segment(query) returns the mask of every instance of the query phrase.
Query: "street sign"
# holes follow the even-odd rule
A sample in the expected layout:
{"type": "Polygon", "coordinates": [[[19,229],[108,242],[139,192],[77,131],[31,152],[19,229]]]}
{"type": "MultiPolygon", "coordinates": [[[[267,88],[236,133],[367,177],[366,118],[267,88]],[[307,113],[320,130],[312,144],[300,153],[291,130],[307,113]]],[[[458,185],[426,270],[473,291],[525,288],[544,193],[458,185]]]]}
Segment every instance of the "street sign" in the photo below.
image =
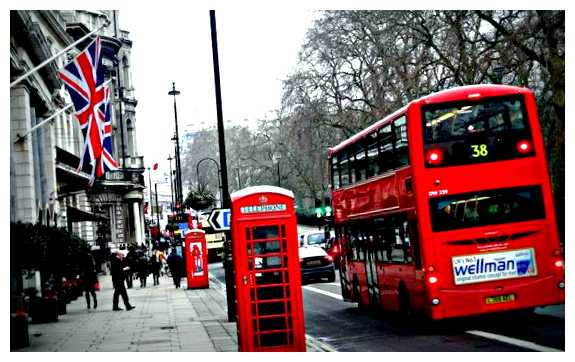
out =
{"type": "Polygon", "coordinates": [[[182,237],[183,237],[185,233],[189,228],[189,226],[187,222],[183,223],[178,223],[179,231],[180,229],[181,233],[182,237]]]}
{"type": "Polygon", "coordinates": [[[208,219],[210,225],[215,231],[219,231],[230,230],[231,213],[230,209],[213,209],[208,219]]]}

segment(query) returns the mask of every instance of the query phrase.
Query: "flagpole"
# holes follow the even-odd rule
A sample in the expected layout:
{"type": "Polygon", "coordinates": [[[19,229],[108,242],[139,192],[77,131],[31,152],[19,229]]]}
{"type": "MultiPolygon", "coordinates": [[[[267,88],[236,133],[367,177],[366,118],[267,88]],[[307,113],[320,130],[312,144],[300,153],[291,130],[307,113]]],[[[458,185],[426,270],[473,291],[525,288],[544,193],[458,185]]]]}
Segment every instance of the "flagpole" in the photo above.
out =
{"type": "Polygon", "coordinates": [[[73,106],[71,105],[73,104],[69,104],[63,108],[59,111],[50,116],[40,123],[29,129],[25,134],[21,135],[20,134],[16,134],[16,138],[18,138],[13,142],[16,143],[22,141],[27,135],[31,133],[38,128],[42,127],[45,124],[61,114],[73,106]]]}
{"type": "MultiPolygon", "coordinates": [[[[29,129],[27,132],[22,135],[18,134],[16,134],[16,140],[13,142],[16,143],[22,141],[28,135],[38,128],[39,128],[45,125],[45,124],[61,114],[66,111],[74,105],[71,103],[58,111],[38,124],[29,129]]],[[[112,81],[111,78],[102,85],[107,86],[112,81]]]]}
{"type": "Polygon", "coordinates": [[[101,26],[95,30],[87,34],[70,45],[68,46],[58,53],[54,55],[37,66],[23,75],[18,78],[10,84],[10,88],[11,88],[23,80],[27,78],[49,63],[53,61],[72,48],[97,32],[111,24],[110,20],[106,17],[105,23],[101,26]]]}

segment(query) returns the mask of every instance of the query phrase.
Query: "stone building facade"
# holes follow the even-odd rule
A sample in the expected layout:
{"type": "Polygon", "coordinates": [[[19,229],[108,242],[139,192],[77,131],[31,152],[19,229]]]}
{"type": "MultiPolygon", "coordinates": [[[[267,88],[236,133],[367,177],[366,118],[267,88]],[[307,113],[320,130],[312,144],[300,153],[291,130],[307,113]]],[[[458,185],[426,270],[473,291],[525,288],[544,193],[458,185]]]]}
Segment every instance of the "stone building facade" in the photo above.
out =
{"type": "Polygon", "coordinates": [[[144,244],[143,192],[144,186],[144,163],[136,148],[136,101],[131,80],[130,59],[131,45],[128,32],[119,28],[117,11],[72,11],[24,10],[10,12],[10,61],[11,81],[59,52],[85,35],[109,22],[108,26],[98,32],[102,40],[102,49],[106,80],[111,80],[112,99],[113,153],[120,166],[119,170],[106,173],[103,179],[89,186],[89,173],[77,170],[84,141],[72,108],[22,138],[33,127],[60,110],[71,102],[57,73],[69,59],[87,46],[93,37],[89,38],[10,89],[10,220],[66,227],[96,247],[109,247],[113,249],[131,243],[144,244]]]}

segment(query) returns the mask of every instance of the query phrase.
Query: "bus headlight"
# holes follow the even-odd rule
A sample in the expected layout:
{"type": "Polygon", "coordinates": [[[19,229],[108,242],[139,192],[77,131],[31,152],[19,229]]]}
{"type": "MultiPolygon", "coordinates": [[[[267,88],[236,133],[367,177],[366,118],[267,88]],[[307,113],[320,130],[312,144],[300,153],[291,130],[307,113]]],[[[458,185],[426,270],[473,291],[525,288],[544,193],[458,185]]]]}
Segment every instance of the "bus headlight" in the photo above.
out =
{"type": "Polygon", "coordinates": [[[432,298],[431,304],[435,306],[440,304],[440,300],[438,298],[434,298],[433,300],[432,298]]]}
{"type": "Polygon", "coordinates": [[[557,286],[559,289],[564,289],[565,287],[565,283],[566,282],[562,281],[558,283],[557,286]]]}

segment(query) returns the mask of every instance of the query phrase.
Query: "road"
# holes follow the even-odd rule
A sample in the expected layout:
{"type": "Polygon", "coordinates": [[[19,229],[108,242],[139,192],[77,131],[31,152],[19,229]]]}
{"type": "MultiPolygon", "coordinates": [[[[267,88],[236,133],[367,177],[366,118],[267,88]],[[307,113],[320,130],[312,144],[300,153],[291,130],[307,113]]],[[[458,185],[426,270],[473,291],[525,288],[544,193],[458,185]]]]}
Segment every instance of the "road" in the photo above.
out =
{"type": "MultiPolygon", "coordinates": [[[[332,283],[320,283],[303,285],[304,314],[306,323],[306,334],[322,342],[334,351],[460,351],[563,351],[565,347],[565,325],[564,314],[559,306],[540,309],[523,322],[511,317],[493,316],[460,319],[443,322],[413,322],[403,323],[392,315],[384,315],[360,311],[355,303],[342,302],[340,295],[339,279],[332,283]]],[[[224,273],[221,262],[209,264],[210,273],[224,284],[224,273]]]]}
{"type": "MultiPolygon", "coordinates": [[[[460,351],[565,351],[565,329],[564,306],[554,306],[536,309],[535,313],[524,319],[510,316],[485,316],[473,318],[466,318],[437,322],[412,321],[402,322],[392,315],[384,315],[359,310],[356,304],[342,301],[338,279],[333,283],[320,283],[303,285],[304,316],[306,323],[306,334],[323,344],[326,350],[341,351],[460,351]]],[[[224,284],[224,273],[221,262],[209,264],[211,274],[224,284]]]]}

